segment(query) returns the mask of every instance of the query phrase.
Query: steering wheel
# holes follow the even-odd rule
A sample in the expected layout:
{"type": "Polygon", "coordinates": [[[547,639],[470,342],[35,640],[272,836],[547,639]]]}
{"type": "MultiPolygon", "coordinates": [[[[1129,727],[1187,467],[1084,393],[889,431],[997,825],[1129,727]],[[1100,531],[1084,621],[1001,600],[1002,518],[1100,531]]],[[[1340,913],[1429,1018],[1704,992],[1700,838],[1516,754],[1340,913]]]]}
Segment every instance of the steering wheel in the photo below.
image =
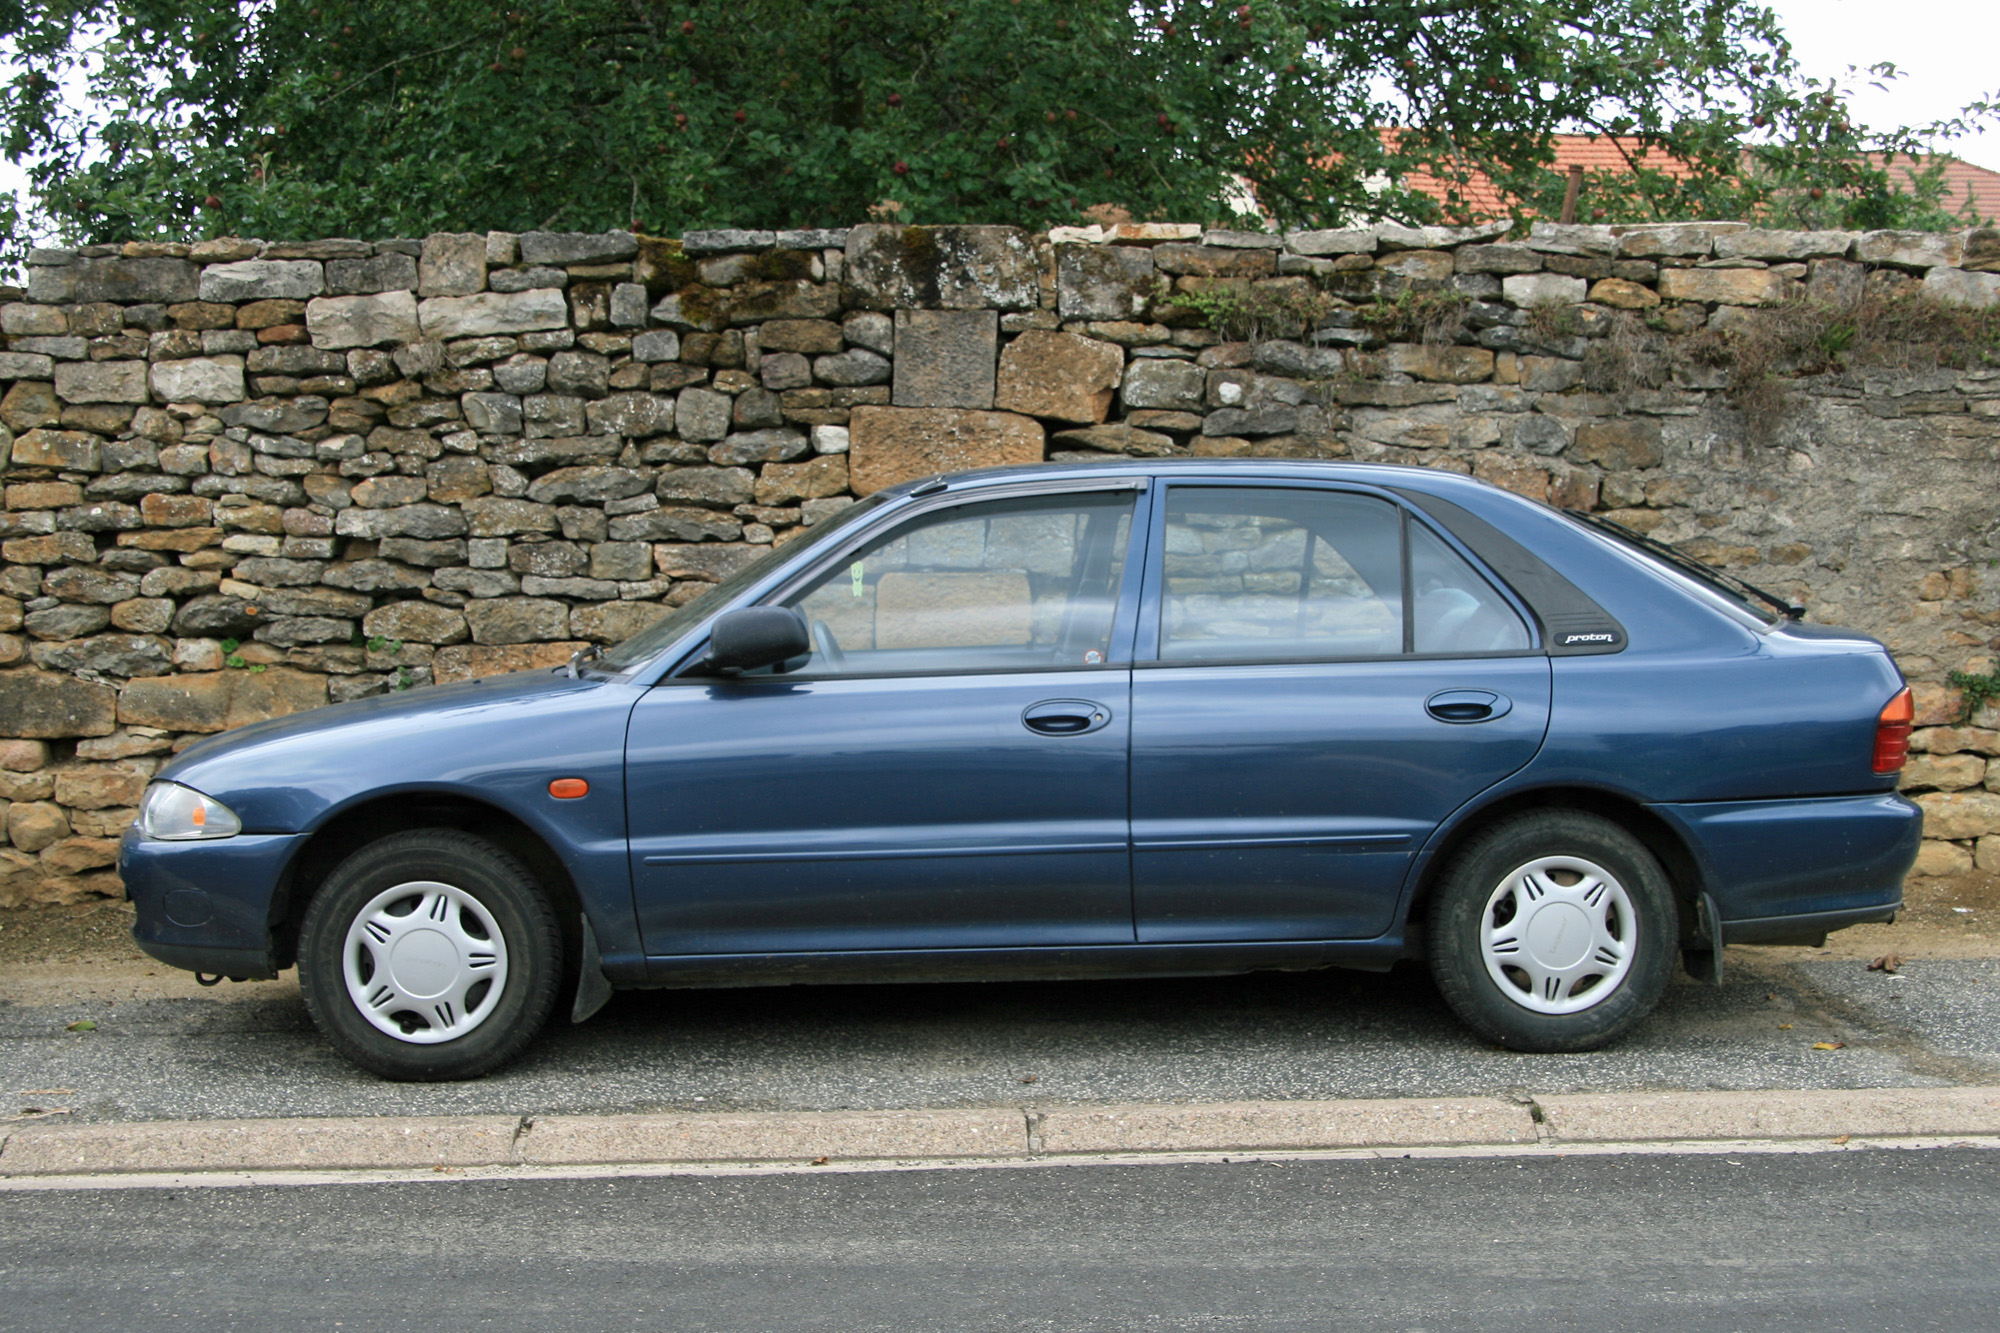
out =
{"type": "Polygon", "coordinates": [[[826,666],[835,671],[843,671],[845,666],[845,654],[838,644],[830,628],[824,620],[816,619],[810,623],[810,637],[816,654],[824,660],[826,666]]]}

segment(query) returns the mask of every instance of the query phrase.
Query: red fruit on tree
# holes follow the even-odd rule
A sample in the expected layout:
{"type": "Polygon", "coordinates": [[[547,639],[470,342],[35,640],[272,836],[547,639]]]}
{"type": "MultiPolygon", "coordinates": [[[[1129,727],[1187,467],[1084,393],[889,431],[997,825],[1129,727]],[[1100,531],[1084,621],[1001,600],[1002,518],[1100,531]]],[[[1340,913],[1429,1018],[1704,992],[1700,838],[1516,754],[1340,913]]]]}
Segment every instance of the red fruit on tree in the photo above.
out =
{"type": "Polygon", "coordinates": [[[203,207],[212,210],[218,209],[222,206],[222,202],[219,197],[213,194],[209,194],[203,201],[203,207]]]}
{"type": "MultiPolygon", "coordinates": [[[[488,67],[494,72],[501,72],[504,67],[503,62],[496,60],[488,67]]],[[[337,70],[334,75],[336,79],[340,77],[339,73],[337,70]]]]}
{"type": "Polygon", "coordinates": [[[1157,117],[1157,123],[1162,129],[1171,128],[1172,123],[1169,116],[1164,113],[1160,113],[1157,117]]]}
{"type": "Polygon", "coordinates": [[[527,48],[518,46],[510,52],[511,58],[518,62],[525,60],[528,54],[527,48]]]}
{"type": "Polygon", "coordinates": [[[746,110],[740,109],[734,113],[734,119],[738,124],[747,122],[748,117],[746,110]]]}
{"type": "Polygon", "coordinates": [[[686,20],[681,26],[681,30],[684,35],[693,35],[696,30],[696,24],[691,20],[686,20]]]}
{"type": "Polygon", "coordinates": [[[900,176],[907,175],[910,169],[906,162],[899,160],[894,164],[892,169],[894,173],[900,176]]]}
{"type": "Polygon", "coordinates": [[[1824,198],[1825,192],[1822,187],[1814,186],[1808,191],[1809,197],[1815,201],[1820,200],[1824,198]]]}
{"type": "Polygon", "coordinates": [[[1238,5],[1236,12],[1237,17],[1241,20],[1250,18],[1251,14],[1251,7],[1247,4],[1238,5]]]}
{"type": "Polygon", "coordinates": [[[1078,118],[1078,112],[1073,108],[1066,110],[1064,114],[1067,120],[1073,122],[1078,118]]]}
{"type": "Polygon", "coordinates": [[[892,107],[900,107],[903,100],[899,93],[891,93],[886,100],[888,106],[892,107]]]}
{"type": "Polygon", "coordinates": [[[684,113],[679,113],[674,116],[676,127],[684,129],[688,123],[688,116],[684,113]]]}
{"type": "Polygon", "coordinates": [[[1761,128],[1769,122],[1765,116],[1758,114],[1751,117],[1751,123],[1755,126],[1761,128]]]}

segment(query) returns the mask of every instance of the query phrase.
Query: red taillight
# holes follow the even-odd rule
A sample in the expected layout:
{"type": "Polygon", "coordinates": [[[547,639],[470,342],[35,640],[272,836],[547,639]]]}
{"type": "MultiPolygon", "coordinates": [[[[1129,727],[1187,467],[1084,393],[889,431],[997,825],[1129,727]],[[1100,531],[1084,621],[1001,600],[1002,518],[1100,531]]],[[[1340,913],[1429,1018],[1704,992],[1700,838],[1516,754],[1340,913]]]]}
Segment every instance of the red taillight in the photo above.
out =
{"type": "Polygon", "coordinates": [[[1873,770],[1878,774],[1893,774],[1903,769],[1908,752],[1914,717],[1914,705],[1911,690],[1905,686],[1879,713],[1874,747],[1873,770]]]}

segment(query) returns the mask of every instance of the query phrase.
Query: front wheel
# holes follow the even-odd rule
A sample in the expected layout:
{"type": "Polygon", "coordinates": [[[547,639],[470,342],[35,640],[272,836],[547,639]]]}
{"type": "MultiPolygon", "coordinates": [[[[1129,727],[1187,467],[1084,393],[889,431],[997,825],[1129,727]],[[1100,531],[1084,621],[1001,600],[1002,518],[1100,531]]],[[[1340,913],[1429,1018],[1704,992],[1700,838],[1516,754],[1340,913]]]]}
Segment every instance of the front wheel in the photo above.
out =
{"type": "Polygon", "coordinates": [[[397,1080],[434,1081],[477,1077],[512,1059],[537,1034],[553,1007],[563,964],[560,934],[553,912],[526,869],[508,853],[483,839],[456,830],[430,829],[394,834],[358,850],[332,872],[308,907],[301,931],[299,960],[301,990],[315,1024],[348,1060],[376,1074],[397,1080]]]}
{"type": "Polygon", "coordinates": [[[1545,809],[1510,818],[1473,837],[1443,873],[1432,901],[1429,922],[1431,969],[1445,1001],[1474,1033],[1514,1050],[1561,1053],[1594,1049],[1624,1034],[1656,1006],[1670,978],[1678,925],[1671,887],[1659,862],[1630,832],[1606,819],[1578,811],[1545,809]]]}

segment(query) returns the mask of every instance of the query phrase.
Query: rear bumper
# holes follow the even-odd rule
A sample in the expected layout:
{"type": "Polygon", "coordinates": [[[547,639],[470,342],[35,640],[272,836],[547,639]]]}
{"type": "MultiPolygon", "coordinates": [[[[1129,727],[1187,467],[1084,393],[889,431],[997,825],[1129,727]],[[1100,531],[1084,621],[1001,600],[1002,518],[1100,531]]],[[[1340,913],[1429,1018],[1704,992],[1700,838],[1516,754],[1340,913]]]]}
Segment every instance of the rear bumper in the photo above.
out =
{"type": "Polygon", "coordinates": [[[167,965],[194,971],[242,977],[273,977],[280,966],[271,932],[277,890],[303,835],[244,835],[211,841],[165,842],[143,838],[135,825],[127,830],[121,842],[119,865],[127,895],[136,907],[133,938],[139,948],[167,965]]]}
{"type": "Polygon", "coordinates": [[[1679,831],[1694,854],[1704,889],[1716,902],[1726,943],[1777,943],[1808,939],[1845,926],[1889,919],[1901,905],[1903,882],[1915,861],[1922,834],[1921,808],[1893,792],[1859,796],[1657,805],[1651,808],[1679,831]]]}

